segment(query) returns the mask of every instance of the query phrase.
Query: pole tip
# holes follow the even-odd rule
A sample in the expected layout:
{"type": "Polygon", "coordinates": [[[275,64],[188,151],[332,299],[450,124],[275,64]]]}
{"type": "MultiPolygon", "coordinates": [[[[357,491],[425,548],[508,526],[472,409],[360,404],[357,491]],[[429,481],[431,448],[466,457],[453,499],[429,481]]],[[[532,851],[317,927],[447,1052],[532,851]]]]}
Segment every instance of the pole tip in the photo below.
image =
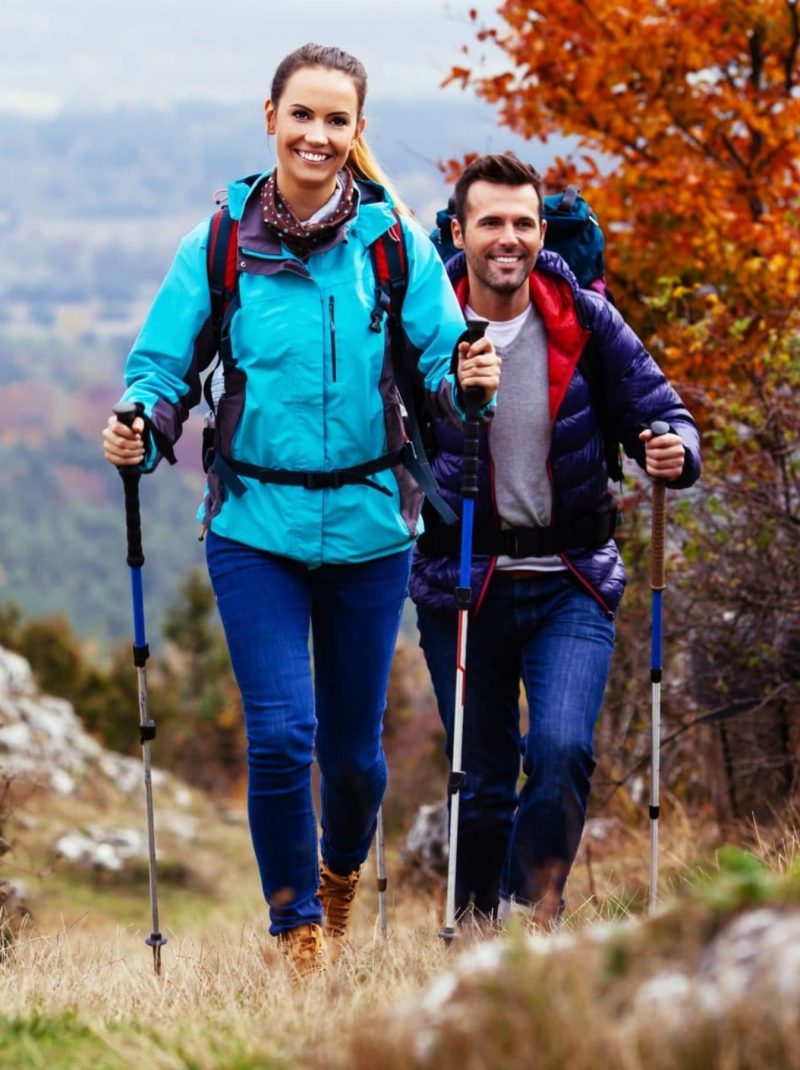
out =
{"type": "Polygon", "coordinates": [[[163,945],[167,943],[167,939],[157,932],[153,932],[145,941],[147,945],[152,947],[153,953],[153,963],[156,976],[160,978],[161,972],[161,949],[163,945]]]}

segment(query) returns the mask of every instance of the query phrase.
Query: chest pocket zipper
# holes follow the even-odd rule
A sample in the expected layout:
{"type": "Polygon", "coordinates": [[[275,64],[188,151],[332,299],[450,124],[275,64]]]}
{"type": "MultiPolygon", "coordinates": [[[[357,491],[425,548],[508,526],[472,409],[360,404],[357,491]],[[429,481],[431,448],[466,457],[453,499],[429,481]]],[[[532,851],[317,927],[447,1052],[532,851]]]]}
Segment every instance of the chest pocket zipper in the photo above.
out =
{"type": "Polygon", "coordinates": [[[329,315],[330,335],[331,349],[332,371],[332,381],[337,382],[337,367],[336,346],[335,323],[335,304],[334,297],[330,295],[329,302],[329,315]]]}

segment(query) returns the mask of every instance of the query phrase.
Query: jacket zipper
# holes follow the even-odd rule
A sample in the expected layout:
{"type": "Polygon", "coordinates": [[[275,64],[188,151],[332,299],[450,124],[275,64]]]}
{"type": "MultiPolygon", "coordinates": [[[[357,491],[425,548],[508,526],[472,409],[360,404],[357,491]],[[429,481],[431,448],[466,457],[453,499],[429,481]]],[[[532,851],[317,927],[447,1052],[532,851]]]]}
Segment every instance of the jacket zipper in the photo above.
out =
{"type": "MultiPolygon", "coordinates": [[[[614,619],[615,615],[610,609],[600,594],[575,568],[570,561],[565,551],[561,551],[558,555],[571,573],[597,602],[610,619],[614,619]]],[[[553,506],[551,516],[551,524],[555,525],[556,518],[555,511],[555,489],[551,463],[548,456],[547,465],[547,472],[553,493],[553,506]]]]}
{"type": "Polygon", "coordinates": [[[330,295],[329,302],[330,338],[331,346],[332,372],[332,380],[336,383],[337,377],[336,346],[335,329],[335,306],[334,297],[330,295]]]}

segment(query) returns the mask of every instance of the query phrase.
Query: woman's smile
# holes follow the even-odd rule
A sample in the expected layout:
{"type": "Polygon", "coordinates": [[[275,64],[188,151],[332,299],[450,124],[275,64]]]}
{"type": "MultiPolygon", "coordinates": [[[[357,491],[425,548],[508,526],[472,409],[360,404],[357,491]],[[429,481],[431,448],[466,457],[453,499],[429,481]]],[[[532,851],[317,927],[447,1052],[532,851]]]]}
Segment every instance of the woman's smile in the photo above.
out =
{"type": "Polygon", "coordinates": [[[341,72],[318,67],[303,67],[290,77],[277,105],[267,100],[265,111],[268,131],[274,135],[278,162],[276,178],[279,191],[300,219],[308,218],[331,197],[336,187],[336,176],[345,167],[351,148],[366,124],[359,114],[359,103],[353,79],[341,72]]]}

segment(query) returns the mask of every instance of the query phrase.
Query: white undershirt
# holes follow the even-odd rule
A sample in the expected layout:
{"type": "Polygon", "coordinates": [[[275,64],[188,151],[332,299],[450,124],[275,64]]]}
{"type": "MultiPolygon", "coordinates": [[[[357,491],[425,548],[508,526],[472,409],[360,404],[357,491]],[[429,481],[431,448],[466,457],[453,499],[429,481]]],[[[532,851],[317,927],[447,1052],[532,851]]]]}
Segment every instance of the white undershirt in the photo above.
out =
{"type": "MultiPolygon", "coordinates": [[[[520,315],[510,320],[502,321],[488,321],[486,334],[497,348],[504,348],[510,345],[518,335],[528,317],[532,314],[530,304],[520,315]]],[[[466,319],[471,320],[482,318],[467,304],[465,310],[466,319]]]]}

